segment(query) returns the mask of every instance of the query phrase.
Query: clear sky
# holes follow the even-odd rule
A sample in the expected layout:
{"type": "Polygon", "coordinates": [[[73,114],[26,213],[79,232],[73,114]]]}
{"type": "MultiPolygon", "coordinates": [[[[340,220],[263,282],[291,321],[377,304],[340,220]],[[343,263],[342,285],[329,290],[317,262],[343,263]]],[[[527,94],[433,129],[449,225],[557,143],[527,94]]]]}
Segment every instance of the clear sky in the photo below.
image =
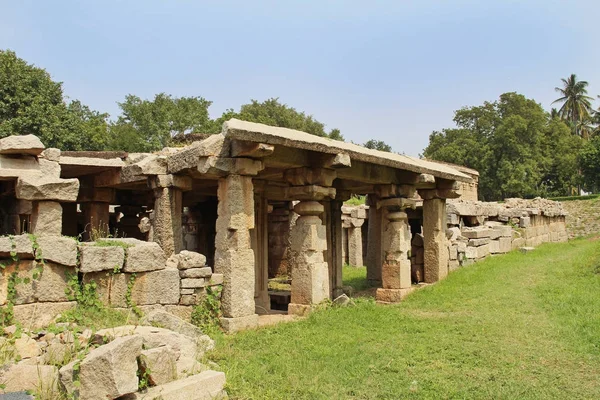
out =
{"type": "Polygon", "coordinates": [[[362,143],[372,138],[388,141],[395,151],[417,156],[427,144],[430,131],[452,126],[453,110],[495,99],[502,93],[513,90],[535,99],[549,110],[561,78],[573,73],[590,82],[590,95],[600,95],[600,53],[597,47],[600,1],[488,1],[328,1],[324,0],[234,1],[142,1],[86,0],[60,1],[0,0],[0,48],[16,50],[17,55],[49,71],[55,80],[64,81],[64,93],[116,118],[119,102],[129,93],[148,99],[161,91],[177,96],[201,96],[214,102],[210,110],[213,117],[251,100],[274,97],[313,116],[331,128],[340,128],[347,140],[362,143]]]}

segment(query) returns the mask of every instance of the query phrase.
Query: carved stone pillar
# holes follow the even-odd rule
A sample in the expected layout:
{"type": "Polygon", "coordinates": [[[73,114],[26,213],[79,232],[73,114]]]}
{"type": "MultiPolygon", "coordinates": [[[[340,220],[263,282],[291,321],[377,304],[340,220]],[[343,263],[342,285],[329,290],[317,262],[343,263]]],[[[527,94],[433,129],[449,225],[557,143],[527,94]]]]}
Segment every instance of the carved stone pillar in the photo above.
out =
{"type": "Polygon", "coordinates": [[[447,225],[446,202],[446,198],[456,198],[460,196],[458,193],[459,186],[457,182],[441,179],[436,179],[423,173],[420,178],[423,189],[419,188],[419,193],[423,200],[423,231],[424,253],[424,278],[425,282],[430,283],[436,282],[446,277],[449,271],[448,262],[449,261],[448,246],[446,234],[447,225]]]}
{"type": "Polygon", "coordinates": [[[367,265],[367,280],[373,285],[380,285],[381,281],[381,268],[383,263],[382,250],[382,235],[384,223],[384,213],[386,210],[377,207],[378,196],[370,193],[367,197],[367,203],[370,207],[368,213],[368,220],[367,265]]]}
{"type": "Polygon", "coordinates": [[[379,207],[386,207],[388,211],[386,216],[387,222],[382,241],[384,253],[384,258],[382,268],[382,287],[377,290],[376,297],[377,301],[388,303],[399,302],[411,289],[411,265],[409,257],[409,253],[411,245],[411,235],[407,215],[403,210],[408,207],[414,207],[414,201],[400,198],[390,198],[379,203],[379,207]]]}
{"type": "Polygon", "coordinates": [[[288,310],[289,314],[303,315],[307,313],[313,304],[317,304],[330,297],[329,276],[329,267],[323,256],[327,248],[326,228],[319,216],[324,213],[324,206],[316,201],[302,201],[294,207],[294,211],[300,215],[291,233],[292,269],[292,295],[288,310]]]}
{"type": "Polygon", "coordinates": [[[448,247],[446,233],[446,200],[438,198],[423,199],[423,225],[424,247],[424,281],[431,284],[444,278],[448,275],[448,247]]]}
{"type": "Polygon", "coordinates": [[[191,190],[191,179],[188,177],[172,175],[158,175],[155,177],[149,178],[151,187],[153,188],[155,199],[152,223],[153,240],[158,243],[167,255],[176,254],[180,252],[183,248],[182,219],[183,204],[182,203],[182,192],[185,190],[191,190]]]}
{"type": "Polygon", "coordinates": [[[258,323],[258,317],[255,313],[255,256],[251,246],[251,231],[255,226],[255,217],[254,194],[252,176],[230,175],[225,178],[219,179],[218,194],[218,217],[216,223],[215,254],[215,272],[223,275],[224,281],[221,302],[223,316],[221,323],[224,329],[229,332],[255,327],[258,323]]]}

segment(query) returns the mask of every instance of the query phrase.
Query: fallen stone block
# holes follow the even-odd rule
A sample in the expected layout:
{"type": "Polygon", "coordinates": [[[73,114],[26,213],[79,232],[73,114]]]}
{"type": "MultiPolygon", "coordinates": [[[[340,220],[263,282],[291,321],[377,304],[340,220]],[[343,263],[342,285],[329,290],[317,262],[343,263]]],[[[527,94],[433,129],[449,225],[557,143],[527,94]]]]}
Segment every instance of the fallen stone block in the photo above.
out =
{"type": "Polygon", "coordinates": [[[204,334],[200,328],[168,312],[161,310],[157,310],[150,313],[143,318],[141,322],[146,324],[157,325],[189,337],[195,340],[206,341],[206,350],[214,347],[214,343],[208,336],[204,334]]]}
{"type": "Polygon", "coordinates": [[[146,393],[135,393],[123,398],[123,400],[182,400],[186,399],[203,400],[210,400],[218,398],[225,398],[226,394],[223,390],[225,383],[225,373],[209,370],[196,375],[194,375],[162,385],[150,388],[146,393]]]}
{"type": "Polygon", "coordinates": [[[162,385],[177,379],[177,359],[179,356],[179,352],[175,352],[169,345],[156,348],[143,350],[140,357],[140,363],[141,373],[147,376],[151,386],[162,385]]]}
{"type": "Polygon", "coordinates": [[[533,247],[523,247],[519,248],[519,251],[524,254],[527,254],[535,250],[535,248],[533,247]]]}
{"type": "Polygon", "coordinates": [[[44,152],[45,146],[37,136],[29,134],[30,135],[12,135],[0,139],[0,154],[15,154],[37,156],[44,152]]]}
{"type": "Polygon", "coordinates": [[[141,336],[137,335],[115,338],[109,343],[93,350],[80,362],[78,372],[75,366],[77,360],[60,369],[60,380],[69,395],[77,392],[79,400],[114,399],[127,394],[134,393],[138,390],[137,359],[141,354],[143,341],[141,336]],[[75,384],[78,380],[79,384],[75,384]]]}
{"type": "Polygon", "coordinates": [[[333,303],[339,306],[347,306],[351,301],[349,297],[345,294],[342,294],[333,300],[333,303]]]}
{"type": "MultiPolygon", "coordinates": [[[[60,398],[60,394],[58,386],[59,378],[58,368],[54,366],[44,365],[31,365],[23,363],[18,363],[12,365],[5,370],[0,370],[0,382],[6,385],[3,391],[7,392],[30,391],[34,392],[38,390],[43,393],[48,395],[47,399],[54,398],[60,398]]],[[[1,394],[0,398],[4,398],[1,394]]]]}

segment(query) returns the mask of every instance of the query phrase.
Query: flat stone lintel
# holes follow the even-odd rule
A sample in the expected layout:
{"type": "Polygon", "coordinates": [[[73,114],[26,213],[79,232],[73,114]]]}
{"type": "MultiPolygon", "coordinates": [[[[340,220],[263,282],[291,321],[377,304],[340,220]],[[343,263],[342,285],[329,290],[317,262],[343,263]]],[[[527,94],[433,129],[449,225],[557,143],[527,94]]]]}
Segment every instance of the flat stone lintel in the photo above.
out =
{"type": "Polygon", "coordinates": [[[319,185],[309,185],[307,186],[297,186],[285,188],[285,197],[292,200],[311,200],[320,201],[328,197],[335,200],[336,194],[336,189],[334,188],[318,186],[319,185]]]}
{"type": "Polygon", "coordinates": [[[243,330],[254,329],[258,327],[258,315],[256,314],[246,316],[233,318],[222,317],[220,320],[221,325],[225,332],[230,333],[238,332],[243,330]]]}
{"type": "Polygon", "coordinates": [[[383,199],[386,198],[400,197],[407,198],[413,198],[416,192],[416,187],[413,185],[405,185],[387,184],[385,185],[377,185],[374,187],[376,195],[383,199]]]}
{"type": "Polygon", "coordinates": [[[398,211],[403,210],[408,208],[415,209],[416,207],[416,200],[411,199],[396,197],[397,198],[392,198],[380,200],[377,203],[377,209],[384,207],[388,208],[388,210],[393,211],[398,211]]]}

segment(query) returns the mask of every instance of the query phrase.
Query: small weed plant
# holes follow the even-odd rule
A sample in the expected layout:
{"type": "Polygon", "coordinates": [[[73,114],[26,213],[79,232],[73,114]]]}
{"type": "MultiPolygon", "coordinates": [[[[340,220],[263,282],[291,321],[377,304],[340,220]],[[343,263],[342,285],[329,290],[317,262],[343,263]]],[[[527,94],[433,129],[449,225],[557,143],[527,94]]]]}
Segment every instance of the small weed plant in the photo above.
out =
{"type": "Polygon", "coordinates": [[[216,332],[219,331],[219,318],[221,315],[220,288],[216,289],[209,286],[206,289],[206,293],[202,298],[200,303],[194,307],[191,317],[191,322],[202,329],[206,333],[216,332]]]}

